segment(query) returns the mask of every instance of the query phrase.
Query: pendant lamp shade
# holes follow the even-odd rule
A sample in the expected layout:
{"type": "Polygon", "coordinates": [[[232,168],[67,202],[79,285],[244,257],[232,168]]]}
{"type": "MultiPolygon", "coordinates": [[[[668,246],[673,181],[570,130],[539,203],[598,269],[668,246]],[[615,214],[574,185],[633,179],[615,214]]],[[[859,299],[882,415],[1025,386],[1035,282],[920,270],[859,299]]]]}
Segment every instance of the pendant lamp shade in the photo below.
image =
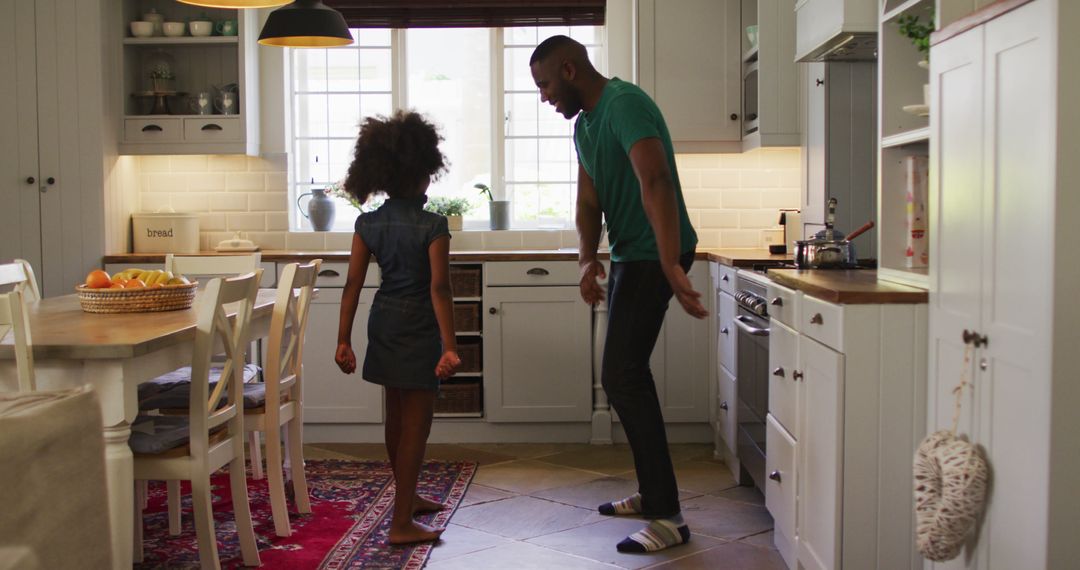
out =
{"type": "Polygon", "coordinates": [[[203,7],[240,9],[251,8],[269,8],[282,6],[291,2],[293,0],[177,0],[181,3],[203,7]]]}
{"type": "Polygon", "coordinates": [[[335,10],[326,6],[319,0],[298,0],[291,4],[277,9],[270,13],[263,27],[258,40],[260,44],[284,47],[310,47],[319,48],[334,47],[352,44],[353,39],[343,16],[335,10]]]}

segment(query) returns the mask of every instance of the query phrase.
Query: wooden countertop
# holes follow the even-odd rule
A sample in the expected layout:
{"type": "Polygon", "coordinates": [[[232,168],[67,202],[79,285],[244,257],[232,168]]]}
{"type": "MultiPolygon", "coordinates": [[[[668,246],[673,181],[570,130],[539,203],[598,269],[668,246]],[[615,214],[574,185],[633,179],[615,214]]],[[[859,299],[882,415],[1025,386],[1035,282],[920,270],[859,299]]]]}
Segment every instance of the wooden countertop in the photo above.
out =
{"type": "Polygon", "coordinates": [[[885,281],[878,280],[877,270],[814,270],[780,269],[768,271],[767,276],[777,284],[802,291],[806,294],[829,302],[843,304],[919,304],[928,302],[928,294],[926,290],[885,281]]]}
{"type": "MultiPolygon", "coordinates": [[[[450,260],[461,262],[507,261],[577,261],[577,251],[572,249],[553,250],[454,251],[450,251],[450,260]]],[[[704,248],[697,251],[696,259],[714,261],[736,267],[747,267],[762,261],[779,261],[790,260],[791,256],[770,254],[767,249],[738,249],[704,248]]],[[[344,250],[328,251],[262,250],[262,260],[268,262],[289,262],[320,258],[326,261],[348,261],[349,252],[344,250]]],[[[164,263],[165,253],[126,253],[106,255],[103,259],[103,263],[164,263]]],[[[237,255],[243,253],[235,252],[209,252],[199,252],[199,255],[237,255]]],[[[608,259],[610,254],[602,252],[599,258],[608,259]]]]}

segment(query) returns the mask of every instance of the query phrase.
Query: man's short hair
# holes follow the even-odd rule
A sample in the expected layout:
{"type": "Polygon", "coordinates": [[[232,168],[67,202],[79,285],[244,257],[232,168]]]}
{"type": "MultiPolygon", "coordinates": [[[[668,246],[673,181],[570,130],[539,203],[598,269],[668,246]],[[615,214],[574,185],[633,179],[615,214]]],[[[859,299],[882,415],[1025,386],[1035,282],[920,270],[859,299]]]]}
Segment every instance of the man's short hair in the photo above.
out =
{"type": "Polygon", "coordinates": [[[529,62],[530,66],[538,62],[545,60],[552,54],[561,49],[568,47],[579,53],[583,53],[587,55],[584,45],[569,37],[564,35],[556,35],[546,39],[537,46],[532,54],[529,62]]]}

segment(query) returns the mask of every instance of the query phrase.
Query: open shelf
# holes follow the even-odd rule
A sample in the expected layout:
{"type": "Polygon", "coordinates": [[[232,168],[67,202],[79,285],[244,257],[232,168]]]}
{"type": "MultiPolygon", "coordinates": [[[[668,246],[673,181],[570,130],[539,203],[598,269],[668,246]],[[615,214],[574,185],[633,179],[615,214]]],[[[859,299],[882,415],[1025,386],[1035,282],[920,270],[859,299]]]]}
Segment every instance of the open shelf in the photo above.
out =
{"type": "Polygon", "coordinates": [[[452,301],[459,302],[478,302],[482,301],[482,297],[478,296],[471,296],[467,297],[454,297],[452,301]]]}
{"type": "Polygon", "coordinates": [[[893,20],[917,7],[921,4],[933,5],[931,0],[909,0],[897,1],[887,1],[884,7],[885,11],[882,16],[882,20],[887,22],[893,20]]]}
{"type": "Polygon", "coordinates": [[[882,148],[892,148],[928,142],[930,137],[930,127],[924,127],[887,136],[882,138],[881,143],[882,148]]]}
{"type": "Polygon", "coordinates": [[[239,43],[239,36],[222,36],[188,37],[183,36],[177,37],[156,36],[145,38],[128,37],[123,39],[123,45],[153,46],[176,45],[226,45],[231,44],[235,45],[239,43]]]}
{"type": "Polygon", "coordinates": [[[433,419],[479,419],[483,418],[483,414],[479,412],[453,413],[437,412],[433,414],[433,419]]]}
{"type": "Polygon", "coordinates": [[[923,289],[929,289],[929,285],[928,268],[901,268],[879,267],[877,271],[879,279],[923,289]]]}

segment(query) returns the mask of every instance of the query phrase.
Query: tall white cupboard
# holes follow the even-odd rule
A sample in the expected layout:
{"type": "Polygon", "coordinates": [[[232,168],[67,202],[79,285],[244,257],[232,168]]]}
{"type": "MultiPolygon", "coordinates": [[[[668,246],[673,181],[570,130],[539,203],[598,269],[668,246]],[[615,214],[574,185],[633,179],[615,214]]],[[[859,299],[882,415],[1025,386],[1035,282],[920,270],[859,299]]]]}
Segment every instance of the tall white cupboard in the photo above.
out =
{"type": "Polygon", "coordinates": [[[1076,489],[1080,459],[1077,436],[1080,431],[1080,373],[1076,361],[1080,338],[1080,271],[1075,244],[1075,213],[1080,210],[1080,138],[1080,85],[1075,58],[1080,52],[1080,3],[1068,0],[998,3],[1011,9],[991,17],[977,13],[940,31],[931,50],[930,191],[931,235],[928,432],[950,427],[955,406],[952,391],[963,371],[965,349],[974,354],[967,368],[975,389],[964,394],[959,430],[985,451],[993,473],[986,517],[962,556],[946,564],[926,563],[926,568],[998,570],[1025,568],[1073,568],[1080,557],[1076,513],[1080,511],[1080,494],[1076,489]]]}

